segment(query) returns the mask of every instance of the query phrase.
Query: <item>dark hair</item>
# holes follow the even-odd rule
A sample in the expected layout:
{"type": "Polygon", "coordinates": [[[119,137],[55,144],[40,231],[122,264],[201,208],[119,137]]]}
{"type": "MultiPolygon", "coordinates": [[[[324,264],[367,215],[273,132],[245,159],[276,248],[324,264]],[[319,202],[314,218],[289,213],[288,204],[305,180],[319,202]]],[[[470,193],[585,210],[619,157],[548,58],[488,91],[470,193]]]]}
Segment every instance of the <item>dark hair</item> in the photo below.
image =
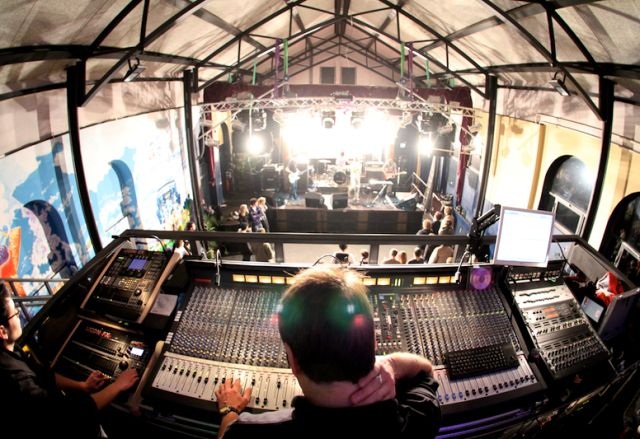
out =
{"type": "Polygon", "coordinates": [[[185,230],[195,230],[195,222],[191,221],[189,221],[186,223],[185,230]]]}
{"type": "Polygon", "coordinates": [[[375,360],[375,341],[372,309],[367,297],[367,289],[363,284],[359,275],[354,271],[336,267],[315,266],[297,275],[294,282],[281,298],[279,318],[279,327],[281,338],[290,348],[301,370],[314,382],[323,383],[338,381],[349,381],[354,383],[371,371],[375,360]]]}
{"type": "Polygon", "coordinates": [[[0,324],[4,325],[8,325],[8,317],[9,302],[11,298],[11,294],[4,282],[0,281],[0,324]]]}
{"type": "Polygon", "coordinates": [[[339,246],[340,249],[344,251],[345,250],[347,249],[347,244],[345,243],[340,243],[339,246]]]}

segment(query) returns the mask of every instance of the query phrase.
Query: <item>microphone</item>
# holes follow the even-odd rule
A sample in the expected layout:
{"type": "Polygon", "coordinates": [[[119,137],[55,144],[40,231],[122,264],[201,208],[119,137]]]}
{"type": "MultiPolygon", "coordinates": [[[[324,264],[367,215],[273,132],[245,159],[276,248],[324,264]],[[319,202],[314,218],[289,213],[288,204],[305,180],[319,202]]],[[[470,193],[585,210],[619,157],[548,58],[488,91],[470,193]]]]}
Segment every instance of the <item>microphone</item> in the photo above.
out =
{"type": "Polygon", "coordinates": [[[221,254],[219,249],[217,249],[216,252],[216,286],[220,286],[221,277],[220,273],[221,261],[221,254]]]}

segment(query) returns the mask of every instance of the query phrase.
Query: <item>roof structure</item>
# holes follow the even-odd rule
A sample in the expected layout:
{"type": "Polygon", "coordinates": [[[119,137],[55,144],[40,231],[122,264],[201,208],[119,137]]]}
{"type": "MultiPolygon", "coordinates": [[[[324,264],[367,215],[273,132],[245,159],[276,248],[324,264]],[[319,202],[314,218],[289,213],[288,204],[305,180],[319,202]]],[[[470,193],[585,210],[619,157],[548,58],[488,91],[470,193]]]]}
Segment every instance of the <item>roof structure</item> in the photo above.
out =
{"type": "Polygon", "coordinates": [[[603,81],[613,81],[615,101],[640,105],[640,41],[640,2],[635,0],[530,0],[283,0],[237,1],[203,0],[113,0],[105,3],[88,0],[34,0],[6,5],[0,16],[0,99],[66,86],[66,67],[79,64],[85,88],[82,103],[86,104],[106,83],[137,74],[136,81],[181,80],[184,70],[192,70],[198,91],[231,75],[241,75],[248,81],[266,85],[299,75],[318,64],[340,56],[394,83],[404,80],[417,87],[437,87],[452,84],[469,87],[476,95],[486,98],[485,85],[489,76],[496,75],[499,88],[509,90],[553,90],[552,85],[565,88],[599,118],[598,97],[603,81]]]}

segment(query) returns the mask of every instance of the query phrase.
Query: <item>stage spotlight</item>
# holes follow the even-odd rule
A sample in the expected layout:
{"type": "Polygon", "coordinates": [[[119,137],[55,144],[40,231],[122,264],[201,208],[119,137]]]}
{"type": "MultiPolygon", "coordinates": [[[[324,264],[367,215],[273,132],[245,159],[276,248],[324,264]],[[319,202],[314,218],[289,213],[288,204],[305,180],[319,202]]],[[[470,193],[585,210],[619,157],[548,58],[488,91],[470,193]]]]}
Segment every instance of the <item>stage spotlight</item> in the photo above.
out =
{"type": "Polygon", "coordinates": [[[252,131],[261,131],[266,129],[267,123],[267,113],[263,110],[258,110],[253,112],[251,116],[252,126],[252,131]]]}
{"type": "Polygon", "coordinates": [[[335,111],[323,111],[322,114],[322,127],[325,129],[330,129],[334,127],[335,125],[336,118],[335,113],[335,111]]]}
{"type": "Polygon", "coordinates": [[[427,156],[433,154],[433,141],[431,137],[431,133],[429,132],[425,135],[421,135],[418,142],[418,149],[421,154],[427,156]]]}
{"type": "Polygon", "coordinates": [[[431,114],[426,112],[422,112],[417,115],[416,121],[416,125],[418,129],[421,134],[425,134],[431,131],[431,114]]]}
{"type": "Polygon", "coordinates": [[[250,135],[248,142],[248,150],[250,154],[254,155],[258,155],[262,154],[265,148],[265,144],[261,136],[255,135],[250,135]]]}
{"type": "Polygon", "coordinates": [[[361,129],[364,124],[364,113],[362,112],[352,112],[351,117],[351,126],[355,129],[361,129]]]}

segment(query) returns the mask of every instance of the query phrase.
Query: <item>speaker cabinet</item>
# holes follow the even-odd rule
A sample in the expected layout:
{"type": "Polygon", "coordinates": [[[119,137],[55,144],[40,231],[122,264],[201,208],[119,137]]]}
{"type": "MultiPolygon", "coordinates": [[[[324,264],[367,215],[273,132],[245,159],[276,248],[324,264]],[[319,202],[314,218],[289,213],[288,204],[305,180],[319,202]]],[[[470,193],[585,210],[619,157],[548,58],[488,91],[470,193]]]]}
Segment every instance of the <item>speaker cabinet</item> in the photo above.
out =
{"type": "Polygon", "coordinates": [[[305,193],[305,206],[309,208],[320,208],[324,207],[324,199],[322,195],[322,194],[314,192],[309,192],[305,193]]]}
{"type": "Polygon", "coordinates": [[[334,193],[332,196],[332,208],[335,209],[347,208],[348,206],[348,193],[343,192],[341,193],[334,193]]]}

